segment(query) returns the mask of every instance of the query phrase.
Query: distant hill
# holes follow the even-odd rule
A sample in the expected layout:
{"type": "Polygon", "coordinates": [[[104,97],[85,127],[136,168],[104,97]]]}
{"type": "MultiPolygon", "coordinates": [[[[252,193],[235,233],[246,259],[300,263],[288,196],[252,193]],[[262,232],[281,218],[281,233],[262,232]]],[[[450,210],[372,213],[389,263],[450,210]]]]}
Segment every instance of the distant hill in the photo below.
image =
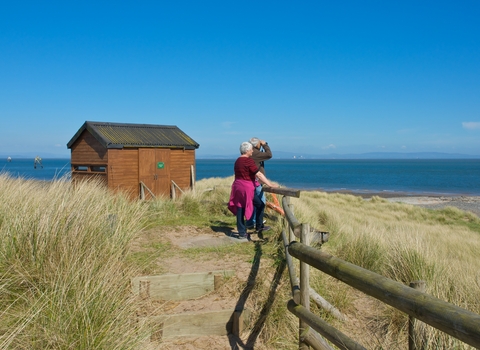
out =
{"type": "Polygon", "coordinates": [[[409,153],[393,152],[373,152],[357,154],[337,154],[333,153],[328,155],[296,154],[289,152],[276,152],[274,157],[281,159],[297,158],[310,159],[480,159],[480,155],[473,155],[459,154],[435,152],[413,152],[409,153]]]}
{"type": "MultiPolygon", "coordinates": [[[[273,159],[480,159],[480,155],[472,155],[452,153],[430,152],[413,152],[409,153],[391,152],[375,152],[356,154],[334,154],[336,153],[318,155],[312,154],[306,154],[290,152],[276,151],[275,150],[273,159]]],[[[199,159],[234,159],[238,157],[238,155],[205,155],[196,157],[199,159]]]]}

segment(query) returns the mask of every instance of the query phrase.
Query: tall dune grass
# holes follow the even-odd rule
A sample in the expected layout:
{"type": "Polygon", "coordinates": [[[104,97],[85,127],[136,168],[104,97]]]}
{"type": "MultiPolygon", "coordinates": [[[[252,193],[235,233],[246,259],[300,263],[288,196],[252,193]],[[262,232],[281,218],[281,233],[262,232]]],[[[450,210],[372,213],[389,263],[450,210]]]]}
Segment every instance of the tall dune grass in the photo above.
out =
{"type": "MultiPolygon", "coordinates": [[[[357,196],[316,192],[302,192],[300,199],[292,199],[299,222],[308,222],[313,226],[321,227],[331,233],[330,241],[321,248],[350,262],[376,272],[405,284],[419,280],[425,280],[427,293],[476,313],[480,313],[480,261],[477,256],[480,249],[480,220],[477,216],[451,207],[433,211],[407,204],[391,203],[384,199],[375,197],[368,201],[357,196]]],[[[429,327],[427,334],[427,348],[435,349],[470,348],[461,342],[429,327]]],[[[388,317],[382,319],[383,327],[398,335],[407,329],[407,316],[389,308],[385,308],[388,317]]]]}
{"type": "MultiPolygon", "coordinates": [[[[392,203],[379,197],[366,200],[358,196],[311,191],[302,191],[300,198],[291,198],[295,214],[299,222],[305,222],[318,229],[331,232],[330,239],[321,249],[352,263],[363,267],[405,284],[424,279],[427,287],[426,292],[438,298],[480,314],[480,260],[477,255],[480,250],[480,219],[473,214],[450,207],[442,210],[430,210],[402,203],[392,203]]],[[[358,340],[369,348],[405,348],[408,316],[390,307],[373,302],[375,309],[363,317],[370,320],[368,326],[360,330],[361,336],[358,340]]],[[[320,286],[322,294],[345,313],[352,312],[353,302],[358,294],[349,287],[321,273],[313,271],[311,285],[320,286]]],[[[426,349],[471,349],[467,345],[431,327],[426,327],[426,349]]],[[[209,193],[210,198],[216,194],[226,201],[232,179],[209,179],[199,183],[199,193],[205,193],[206,189],[216,189],[209,193]]],[[[286,331],[296,327],[285,327],[280,334],[275,335],[279,322],[283,324],[288,317],[284,313],[281,320],[271,318],[264,331],[272,338],[297,336],[286,331]]],[[[337,322],[337,326],[348,331],[352,330],[349,325],[337,322]]],[[[287,300],[278,300],[280,310],[287,300]]],[[[220,205],[221,199],[211,199],[220,205]]]]}
{"type": "MultiPolygon", "coordinates": [[[[188,191],[175,201],[160,199],[146,203],[130,201],[120,194],[113,195],[97,182],[83,182],[74,187],[68,182],[60,180],[49,183],[11,178],[0,173],[0,348],[17,349],[139,349],[144,339],[142,330],[137,327],[134,316],[139,306],[130,291],[130,279],[136,272],[128,263],[130,241],[145,227],[163,225],[234,226],[235,219],[226,207],[233,177],[198,180],[195,191],[188,191]]],[[[356,196],[303,191],[300,198],[291,200],[297,220],[331,233],[329,241],[321,249],[348,261],[404,283],[425,279],[429,294],[480,314],[480,261],[477,257],[480,246],[480,218],[453,208],[432,211],[405,204],[391,203],[376,196],[368,201],[356,196]]],[[[369,324],[353,323],[359,330],[352,337],[369,348],[405,348],[407,316],[391,308],[372,303],[364,312],[369,324]]],[[[294,348],[298,334],[298,321],[285,308],[290,294],[286,273],[261,331],[262,342],[272,348],[294,348]]],[[[311,283],[319,293],[345,313],[354,314],[354,304],[360,293],[317,271],[311,273],[311,283]]],[[[270,266],[262,267],[252,297],[259,310],[270,292],[268,284],[280,263],[281,254],[275,255],[275,239],[270,239],[262,261],[269,259],[270,266]]],[[[469,349],[466,345],[429,327],[426,332],[427,349],[469,349]]],[[[353,328],[351,324],[329,319],[348,334],[353,328]]],[[[242,245],[247,253],[253,251],[250,245],[242,245]]],[[[279,222],[272,221],[276,229],[269,232],[278,232],[279,222]]]]}
{"type": "Polygon", "coordinates": [[[141,229],[145,210],[140,204],[130,202],[123,196],[110,194],[99,183],[85,182],[73,187],[71,183],[60,179],[50,183],[11,178],[1,173],[0,181],[0,348],[23,349],[132,349],[141,337],[133,321],[135,303],[130,293],[129,285],[132,272],[124,262],[130,240],[141,229]]]}

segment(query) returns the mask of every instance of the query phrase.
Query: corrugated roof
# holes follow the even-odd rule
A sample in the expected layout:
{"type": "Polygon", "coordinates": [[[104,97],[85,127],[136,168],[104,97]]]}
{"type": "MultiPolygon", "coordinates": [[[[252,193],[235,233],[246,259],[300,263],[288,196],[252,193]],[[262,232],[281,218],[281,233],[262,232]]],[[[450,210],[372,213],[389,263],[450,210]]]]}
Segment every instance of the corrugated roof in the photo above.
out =
{"type": "Polygon", "coordinates": [[[69,149],[82,133],[87,130],[106,148],[152,147],[166,147],[175,148],[196,149],[200,146],[191,138],[176,126],[162,125],[140,124],[114,123],[86,121],[69,142],[67,146],[69,149]]]}

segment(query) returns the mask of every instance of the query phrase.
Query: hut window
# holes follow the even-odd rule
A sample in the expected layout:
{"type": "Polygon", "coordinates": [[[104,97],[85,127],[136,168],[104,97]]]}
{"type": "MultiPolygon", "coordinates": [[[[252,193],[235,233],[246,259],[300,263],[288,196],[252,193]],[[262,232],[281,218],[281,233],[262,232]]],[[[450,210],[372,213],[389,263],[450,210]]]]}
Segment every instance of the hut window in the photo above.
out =
{"type": "Polygon", "coordinates": [[[104,166],[92,166],[91,169],[92,172],[106,172],[106,167],[104,166]]]}
{"type": "Polygon", "coordinates": [[[78,166],[74,166],[74,170],[77,171],[88,171],[88,166],[82,165],[76,165],[78,166]]]}

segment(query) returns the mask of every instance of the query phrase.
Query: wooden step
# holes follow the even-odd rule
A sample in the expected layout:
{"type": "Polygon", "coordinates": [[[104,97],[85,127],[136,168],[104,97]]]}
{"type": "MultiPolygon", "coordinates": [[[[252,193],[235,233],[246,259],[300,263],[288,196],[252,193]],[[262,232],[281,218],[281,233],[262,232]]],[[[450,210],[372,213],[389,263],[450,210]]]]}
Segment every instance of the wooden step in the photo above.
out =
{"type": "Polygon", "coordinates": [[[234,275],[234,270],[220,270],[200,273],[169,274],[154,276],[143,276],[132,278],[132,289],[133,293],[142,297],[146,298],[166,300],[186,300],[198,298],[211,292],[215,289],[215,286],[219,284],[223,279],[234,275]]]}
{"type": "Polygon", "coordinates": [[[146,322],[151,331],[150,341],[159,341],[163,339],[170,339],[178,337],[191,337],[211,335],[219,335],[221,336],[233,333],[239,335],[247,325],[250,314],[250,310],[246,309],[242,311],[227,310],[187,313],[168,315],[145,317],[140,319],[140,322],[146,322]]]}

